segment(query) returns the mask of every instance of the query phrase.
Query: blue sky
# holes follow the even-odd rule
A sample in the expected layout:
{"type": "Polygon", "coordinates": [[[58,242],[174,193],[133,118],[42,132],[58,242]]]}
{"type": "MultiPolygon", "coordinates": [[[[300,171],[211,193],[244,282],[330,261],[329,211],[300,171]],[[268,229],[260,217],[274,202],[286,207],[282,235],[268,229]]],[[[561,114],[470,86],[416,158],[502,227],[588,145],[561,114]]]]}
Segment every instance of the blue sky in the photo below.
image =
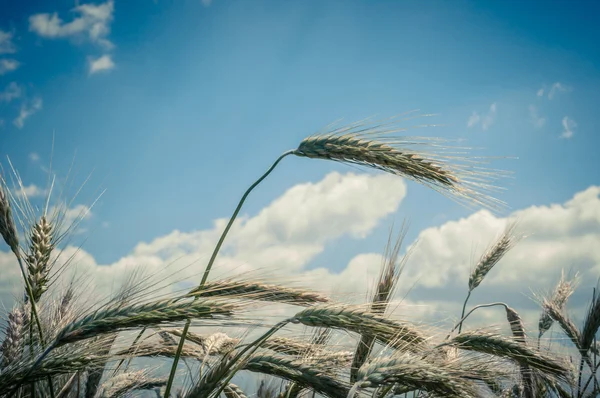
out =
{"type": "MultiPolygon", "coordinates": [[[[325,268],[338,273],[365,253],[382,252],[390,226],[409,218],[408,244],[420,234],[451,230],[462,221],[486,230],[462,232],[467,250],[489,243],[483,239],[501,231],[505,218],[530,208],[525,218],[542,208],[560,213],[575,194],[588,192],[574,229],[555,233],[547,245],[584,235],[576,231],[600,226],[584,210],[600,215],[595,187],[599,185],[600,97],[599,6],[587,1],[452,1],[315,1],[293,2],[261,1],[159,1],[95,2],[0,2],[0,152],[4,166],[8,155],[28,187],[32,201],[41,200],[54,137],[54,171],[64,179],[75,156],[72,180],[76,186],[94,171],[75,205],[90,205],[100,189],[107,189],[81,226],[85,252],[98,267],[118,264],[126,259],[153,262],[135,251],[143,241],[150,246],[162,237],[173,237],[176,230],[188,237],[199,231],[212,231],[214,221],[228,216],[246,187],[265,170],[279,154],[340,117],[349,122],[373,115],[387,117],[414,109],[438,115],[423,122],[443,125],[408,133],[416,135],[466,139],[468,145],[485,148],[473,153],[478,156],[512,156],[518,159],[493,161],[492,166],[514,172],[513,178],[499,182],[508,189],[499,195],[512,209],[491,218],[462,207],[434,192],[408,181],[405,196],[396,186],[397,203],[365,215],[360,227],[349,225],[321,240],[322,247],[299,266],[303,270],[325,268]]],[[[243,212],[250,220],[295,186],[344,183],[347,173],[366,173],[377,190],[393,185],[376,173],[327,162],[290,158],[252,195],[243,212]],[[324,182],[332,172],[340,173],[337,181],[324,182]]],[[[591,277],[590,287],[597,278],[598,250],[573,261],[573,245],[553,260],[582,265],[591,277]]],[[[433,281],[415,296],[444,300],[433,281]]],[[[239,247],[232,249],[240,261],[247,264],[253,257],[239,247]]],[[[366,207],[379,207],[365,191],[359,202],[366,207]]],[[[210,254],[210,245],[200,245],[184,253],[210,254]]],[[[499,294],[512,279],[508,276],[496,285],[499,294]]],[[[535,220],[528,224],[533,228],[546,224],[535,220]]],[[[560,268],[557,262],[550,276],[555,277],[560,268]]]]}

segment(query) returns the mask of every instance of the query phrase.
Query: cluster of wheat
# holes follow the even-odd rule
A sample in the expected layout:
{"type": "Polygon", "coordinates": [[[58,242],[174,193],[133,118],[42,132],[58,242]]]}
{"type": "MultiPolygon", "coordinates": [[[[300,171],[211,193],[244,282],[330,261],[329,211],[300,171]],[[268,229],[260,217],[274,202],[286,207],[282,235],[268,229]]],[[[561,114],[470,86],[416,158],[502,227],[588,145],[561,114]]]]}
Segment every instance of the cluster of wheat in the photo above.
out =
{"type": "Polygon", "coordinates": [[[526,336],[524,325],[517,311],[503,303],[482,304],[465,313],[470,293],[480,285],[489,271],[518,240],[513,223],[476,264],[469,279],[468,292],[461,319],[445,338],[438,332],[395,317],[389,309],[405,259],[399,257],[401,238],[389,246],[371,301],[361,306],[334,301],[318,292],[249,280],[207,280],[221,247],[248,194],[288,155],[358,164],[415,180],[459,200],[494,207],[502,204],[485,193],[498,173],[480,168],[476,163],[446,151],[439,141],[395,136],[399,130],[394,121],[377,124],[357,123],[304,139],[296,150],[286,152],[246,191],[220,238],[197,287],[181,294],[150,299],[135,279],[125,283],[117,295],[98,305],[78,306],[75,283],[51,294],[63,265],[56,270],[58,246],[70,228],[63,228],[64,210],[49,214],[47,204],[40,216],[3,181],[0,185],[0,233],[21,267],[25,295],[8,314],[1,349],[0,372],[0,397],[123,397],[152,391],[157,397],[244,398],[248,395],[233,380],[246,372],[273,377],[283,381],[276,388],[262,383],[255,395],[266,398],[295,398],[308,393],[336,398],[405,396],[422,397],[593,397],[599,393],[595,338],[600,324],[600,296],[593,300],[581,331],[568,317],[564,307],[576,284],[563,278],[553,293],[544,299],[537,344],[526,336]],[[464,322],[477,308],[503,306],[512,334],[504,335],[486,330],[463,330],[464,322]],[[540,338],[556,321],[581,356],[577,362],[540,347],[540,338]],[[245,316],[262,301],[300,307],[294,315],[274,323],[245,316]],[[145,358],[164,358],[170,365],[170,372],[163,373],[150,369],[135,370],[132,363],[145,358]],[[226,331],[259,325],[263,328],[240,337],[226,331]],[[176,376],[180,360],[188,366],[187,383],[176,376]],[[202,334],[189,329],[193,322],[195,330],[218,327],[221,331],[202,334]],[[418,146],[439,150],[435,152],[417,152],[418,146]],[[126,331],[134,331],[130,339],[121,339],[126,331]],[[299,327],[315,331],[308,334],[300,334],[299,327]],[[341,337],[342,344],[332,344],[335,336],[341,337]],[[282,335],[284,329],[297,333],[282,335]]]}

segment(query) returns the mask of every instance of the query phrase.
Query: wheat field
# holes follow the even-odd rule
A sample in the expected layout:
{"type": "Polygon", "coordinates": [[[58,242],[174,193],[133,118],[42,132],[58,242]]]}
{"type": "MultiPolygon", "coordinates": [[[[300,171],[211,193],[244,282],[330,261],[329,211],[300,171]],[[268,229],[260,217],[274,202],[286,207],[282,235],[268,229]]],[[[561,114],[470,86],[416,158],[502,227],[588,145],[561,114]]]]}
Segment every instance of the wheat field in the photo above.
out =
{"type": "Polygon", "coordinates": [[[209,277],[224,242],[248,195],[288,156],[347,163],[415,181],[467,206],[500,209],[505,205],[494,197],[495,181],[504,175],[501,171],[484,168],[476,161],[439,140],[403,136],[396,119],[377,122],[368,120],[326,130],[303,140],[296,148],[283,153],[264,174],[247,189],[233,213],[194,288],[164,296],[151,294],[153,286],[133,274],[114,296],[94,303],[82,303],[77,281],[59,284],[61,272],[71,264],[57,260],[63,241],[78,225],[65,225],[65,208],[35,210],[3,176],[0,188],[0,234],[14,255],[14,266],[21,268],[23,297],[8,312],[1,345],[0,395],[7,397],[149,397],[246,398],[294,398],[317,395],[334,398],[373,397],[594,397],[600,394],[596,338],[600,324],[600,295],[592,298],[582,328],[578,328],[564,308],[577,286],[577,277],[560,279],[550,294],[540,298],[539,335],[528,336],[520,314],[506,302],[470,304],[471,293],[485,284],[486,275],[523,236],[517,232],[517,222],[511,223],[475,264],[468,281],[463,308],[455,326],[448,331],[398,318],[391,309],[404,262],[400,253],[403,235],[389,240],[380,272],[369,302],[358,304],[336,300],[320,292],[247,278],[213,279],[209,277]],[[494,329],[469,329],[468,317],[482,308],[505,310],[509,334],[494,329]],[[540,340],[554,324],[561,330],[572,354],[541,347],[540,340]],[[260,311],[266,301],[294,308],[292,316],[276,321],[260,311]],[[260,386],[244,391],[238,380],[250,376],[260,386]],[[138,369],[137,365],[158,358],[163,366],[138,369]]]}

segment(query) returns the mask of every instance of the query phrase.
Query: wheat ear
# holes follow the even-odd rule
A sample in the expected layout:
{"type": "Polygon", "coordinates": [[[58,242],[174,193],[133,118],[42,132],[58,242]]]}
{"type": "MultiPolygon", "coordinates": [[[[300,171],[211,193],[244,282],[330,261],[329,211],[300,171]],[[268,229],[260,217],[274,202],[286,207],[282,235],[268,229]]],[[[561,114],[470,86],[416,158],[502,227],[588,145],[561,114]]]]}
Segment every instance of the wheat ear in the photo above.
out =
{"type": "MultiPolygon", "coordinates": [[[[294,152],[294,155],[317,159],[330,160],[364,166],[407,178],[425,185],[462,203],[473,203],[495,209],[503,207],[503,203],[483,193],[495,189],[488,182],[499,176],[501,172],[488,170],[478,167],[475,162],[464,157],[448,155],[444,153],[448,148],[435,143],[435,140],[419,137],[409,137],[395,136],[399,132],[406,129],[398,127],[394,122],[378,124],[370,124],[366,122],[359,122],[346,126],[336,128],[319,135],[313,135],[303,140],[294,152]],[[441,153],[423,152],[414,148],[434,148],[441,153]]],[[[467,148],[453,148],[462,150],[467,148]]]]}
{"type": "Polygon", "coordinates": [[[346,330],[365,335],[374,336],[380,341],[387,345],[391,345],[397,348],[413,350],[421,350],[426,342],[425,338],[420,331],[408,323],[392,320],[364,309],[354,306],[318,306],[310,307],[296,314],[290,321],[293,323],[299,323],[313,327],[323,327],[346,330]]]}
{"type": "Polygon", "coordinates": [[[17,306],[9,313],[5,332],[4,340],[1,347],[2,353],[1,368],[6,368],[21,357],[23,349],[25,345],[25,332],[26,334],[25,323],[26,315],[21,306],[17,306]]]}
{"type": "MultiPolygon", "coordinates": [[[[514,234],[514,231],[517,225],[517,222],[511,222],[506,227],[503,233],[483,254],[470,274],[468,284],[468,292],[463,305],[461,316],[462,319],[464,317],[467,303],[473,290],[478,287],[485,277],[500,260],[522,237],[514,234]]],[[[462,329],[462,322],[459,326],[458,332],[460,333],[462,329]]]]}
{"type": "MultiPolygon", "coordinates": [[[[384,266],[382,266],[375,292],[371,302],[371,311],[378,314],[384,314],[390,299],[393,295],[407,257],[406,255],[402,262],[398,262],[399,253],[406,230],[403,225],[401,232],[394,245],[391,244],[391,236],[386,247],[384,266]]],[[[356,348],[350,370],[350,382],[355,382],[358,370],[365,362],[371,353],[375,340],[373,336],[362,335],[356,348]]]]}
{"type": "MultiPolygon", "coordinates": [[[[569,298],[574,292],[579,282],[579,278],[577,273],[571,280],[565,278],[564,270],[562,271],[560,280],[555,287],[550,298],[543,299],[542,301],[546,300],[552,302],[555,307],[562,311],[564,308],[569,298]]],[[[538,324],[538,328],[539,332],[538,337],[538,347],[539,345],[539,341],[545,332],[550,329],[553,323],[552,317],[544,310],[541,315],[538,324]]]]}
{"type": "Polygon", "coordinates": [[[224,392],[226,398],[247,398],[246,394],[244,392],[241,388],[236,385],[232,383],[230,383],[225,387],[224,392]]]}
{"type": "Polygon", "coordinates": [[[404,392],[420,390],[446,397],[476,397],[472,383],[458,376],[456,371],[448,364],[437,363],[433,364],[408,353],[404,353],[396,356],[378,359],[362,366],[357,375],[357,385],[361,388],[373,388],[387,385],[396,384],[405,388],[404,392]]]}
{"type": "Polygon", "coordinates": [[[317,303],[324,303],[330,300],[326,297],[317,293],[299,289],[295,289],[282,286],[266,284],[260,282],[246,281],[217,281],[205,283],[201,288],[196,288],[188,293],[189,296],[198,297],[208,297],[231,296],[252,300],[279,302],[293,304],[303,306],[308,306],[317,303]]]}
{"type": "Polygon", "coordinates": [[[32,286],[33,300],[37,302],[48,287],[50,267],[50,256],[53,249],[52,226],[43,215],[38,222],[34,225],[30,234],[30,242],[29,253],[25,258],[27,265],[30,284],[32,286]]]}
{"type": "Polygon", "coordinates": [[[512,360],[518,364],[527,366],[550,374],[560,379],[567,380],[569,379],[570,372],[567,366],[563,363],[519,342],[496,334],[483,332],[464,332],[455,336],[450,340],[449,344],[454,345],[461,349],[466,350],[480,352],[512,360]]]}
{"type": "Polygon", "coordinates": [[[349,388],[341,382],[330,376],[321,368],[307,365],[301,361],[278,355],[255,355],[244,364],[243,369],[258,373],[266,374],[279,377],[293,382],[305,388],[311,389],[325,396],[333,398],[344,398],[348,395],[349,388]]]}

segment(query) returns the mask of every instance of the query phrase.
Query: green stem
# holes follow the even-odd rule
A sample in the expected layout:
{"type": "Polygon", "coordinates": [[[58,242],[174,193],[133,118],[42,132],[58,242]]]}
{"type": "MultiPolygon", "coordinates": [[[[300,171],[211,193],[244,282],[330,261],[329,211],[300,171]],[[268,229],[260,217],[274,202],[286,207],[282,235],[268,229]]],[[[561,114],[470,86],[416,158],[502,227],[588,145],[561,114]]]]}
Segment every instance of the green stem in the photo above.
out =
{"type": "MultiPolygon", "coordinates": [[[[275,168],[283,158],[294,153],[294,151],[292,150],[284,153],[277,159],[265,173],[248,188],[242,197],[221,236],[215,248],[204,272],[199,288],[202,288],[206,282],[214,262],[223,243],[246,199],[253,189],[263,181],[275,168]]],[[[170,393],[174,379],[178,363],[191,322],[188,318],[184,327],[173,362],[165,391],[165,398],[169,398],[170,393]]]]}
{"type": "Polygon", "coordinates": [[[468,294],[467,295],[462,308],[461,319],[461,320],[458,327],[458,332],[460,335],[462,328],[462,324],[465,316],[465,312],[466,306],[471,294],[472,290],[469,290],[468,294]]]}

